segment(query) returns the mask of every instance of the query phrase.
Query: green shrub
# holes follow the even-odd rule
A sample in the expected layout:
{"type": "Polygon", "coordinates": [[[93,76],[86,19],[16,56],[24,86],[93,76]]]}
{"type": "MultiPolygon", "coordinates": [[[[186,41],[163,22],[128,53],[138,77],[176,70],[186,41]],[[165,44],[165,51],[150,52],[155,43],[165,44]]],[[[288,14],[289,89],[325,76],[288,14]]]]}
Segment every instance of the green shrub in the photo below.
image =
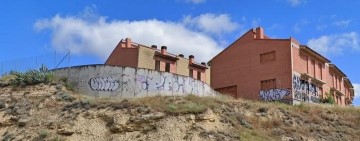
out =
{"type": "Polygon", "coordinates": [[[13,74],[15,75],[15,79],[11,80],[10,84],[16,86],[22,85],[20,86],[35,85],[41,83],[49,83],[54,80],[54,76],[53,72],[49,71],[47,67],[44,65],[43,65],[37,70],[30,70],[24,73],[18,72],[14,72],[13,74]]]}
{"type": "Polygon", "coordinates": [[[60,136],[56,136],[49,141],[65,141],[65,139],[60,136]]]}
{"type": "Polygon", "coordinates": [[[57,79],[62,82],[66,89],[71,91],[75,91],[75,87],[74,84],[67,80],[69,79],[66,77],[61,77],[57,79]]]}
{"type": "Polygon", "coordinates": [[[331,93],[326,93],[326,98],[321,100],[322,103],[331,104],[335,104],[335,102],[334,98],[331,93]]]}
{"type": "Polygon", "coordinates": [[[45,140],[45,137],[46,139],[49,135],[49,132],[45,130],[41,130],[38,132],[38,136],[35,137],[31,140],[34,141],[41,141],[45,140]]]}
{"type": "Polygon", "coordinates": [[[206,107],[198,103],[196,103],[189,101],[187,101],[183,103],[171,103],[167,104],[165,111],[168,113],[176,114],[187,113],[200,113],[206,110],[206,107]]]}

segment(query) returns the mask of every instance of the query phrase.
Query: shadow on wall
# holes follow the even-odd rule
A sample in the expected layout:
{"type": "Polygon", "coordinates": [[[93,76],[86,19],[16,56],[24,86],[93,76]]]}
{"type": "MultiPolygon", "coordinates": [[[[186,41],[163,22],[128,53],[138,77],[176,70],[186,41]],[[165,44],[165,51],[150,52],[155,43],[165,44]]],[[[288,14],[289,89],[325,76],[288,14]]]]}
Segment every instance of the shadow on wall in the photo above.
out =
{"type": "Polygon", "coordinates": [[[83,94],[94,96],[104,96],[128,98],[133,97],[138,97],[158,95],[165,95],[169,96],[174,95],[185,95],[192,94],[200,96],[214,96],[218,94],[209,85],[201,81],[185,76],[165,72],[161,72],[153,70],[127,67],[123,67],[104,65],[86,65],[84,66],[77,66],[69,68],[64,68],[53,70],[55,75],[58,77],[67,77],[70,82],[74,84],[77,91],[83,94]]]}

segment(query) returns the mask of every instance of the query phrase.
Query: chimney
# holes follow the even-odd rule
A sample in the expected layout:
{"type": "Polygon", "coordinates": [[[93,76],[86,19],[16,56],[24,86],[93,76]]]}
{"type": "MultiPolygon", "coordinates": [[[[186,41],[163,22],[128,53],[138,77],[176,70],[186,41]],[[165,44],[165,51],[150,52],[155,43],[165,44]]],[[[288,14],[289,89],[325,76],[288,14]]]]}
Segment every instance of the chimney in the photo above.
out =
{"type": "Polygon", "coordinates": [[[185,56],[183,54],[179,54],[178,56],[183,58],[185,56]]]}
{"type": "Polygon", "coordinates": [[[206,63],[205,62],[201,62],[202,65],[206,66],[206,63]]]}
{"type": "Polygon", "coordinates": [[[189,64],[195,63],[194,62],[194,56],[193,55],[189,55],[189,64]]]}
{"type": "Polygon", "coordinates": [[[132,46],[131,45],[132,43],[131,38],[126,38],[125,41],[125,48],[131,48],[132,46]]]}
{"type": "Polygon", "coordinates": [[[157,48],[157,46],[156,45],[152,45],[151,48],[156,50],[157,48]]]}
{"type": "Polygon", "coordinates": [[[165,46],[161,46],[161,54],[166,55],[167,55],[167,47],[165,46]]]}
{"type": "Polygon", "coordinates": [[[264,32],[262,27],[257,27],[256,30],[256,39],[264,39],[264,32]]]}

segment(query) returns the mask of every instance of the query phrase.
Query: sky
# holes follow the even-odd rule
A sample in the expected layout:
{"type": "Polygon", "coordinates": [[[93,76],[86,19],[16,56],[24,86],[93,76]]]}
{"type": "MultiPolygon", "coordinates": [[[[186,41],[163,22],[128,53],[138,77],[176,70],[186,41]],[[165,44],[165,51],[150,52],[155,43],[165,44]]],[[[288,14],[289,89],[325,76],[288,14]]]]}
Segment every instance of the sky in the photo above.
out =
{"type": "Polygon", "coordinates": [[[169,51],[175,54],[194,55],[197,62],[206,62],[250,29],[260,26],[264,28],[265,34],[272,38],[285,38],[294,37],[302,44],[307,45],[328,58],[344,72],[352,82],[355,87],[355,96],[354,105],[360,105],[360,77],[359,73],[360,49],[360,14],[357,14],[360,1],[356,0],[261,0],[254,1],[250,0],[124,0],[120,1],[110,0],[89,0],[53,1],[39,0],[35,1],[21,0],[1,0],[0,5],[0,60],[2,69],[10,66],[14,66],[18,63],[29,64],[35,62],[47,61],[56,66],[70,50],[70,57],[66,65],[102,64],[106,59],[120,40],[129,37],[134,41],[149,46],[154,44],[159,46],[166,45],[169,51]]]}

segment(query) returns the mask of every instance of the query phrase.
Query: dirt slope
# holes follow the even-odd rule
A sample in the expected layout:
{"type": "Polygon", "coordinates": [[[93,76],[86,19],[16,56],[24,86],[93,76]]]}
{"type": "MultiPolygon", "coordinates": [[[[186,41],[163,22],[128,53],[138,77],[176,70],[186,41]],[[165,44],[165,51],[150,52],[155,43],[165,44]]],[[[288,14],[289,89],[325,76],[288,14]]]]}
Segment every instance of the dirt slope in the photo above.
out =
{"type": "Polygon", "coordinates": [[[223,141],[247,140],[251,141],[262,140],[333,140],[360,140],[360,110],[355,108],[342,108],[334,106],[308,105],[293,106],[277,103],[265,103],[241,100],[236,100],[224,97],[214,98],[190,96],[184,97],[163,97],[159,96],[135,99],[95,98],[82,96],[69,91],[60,83],[54,83],[50,85],[43,85],[29,86],[21,88],[8,86],[0,88],[0,139],[5,140],[41,140],[58,141],[62,140],[75,141],[97,141],[101,140],[120,141],[132,140],[145,141],[157,141],[161,140],[170,141],[186,140],[190,141],[215,140],[223,141]]]}

